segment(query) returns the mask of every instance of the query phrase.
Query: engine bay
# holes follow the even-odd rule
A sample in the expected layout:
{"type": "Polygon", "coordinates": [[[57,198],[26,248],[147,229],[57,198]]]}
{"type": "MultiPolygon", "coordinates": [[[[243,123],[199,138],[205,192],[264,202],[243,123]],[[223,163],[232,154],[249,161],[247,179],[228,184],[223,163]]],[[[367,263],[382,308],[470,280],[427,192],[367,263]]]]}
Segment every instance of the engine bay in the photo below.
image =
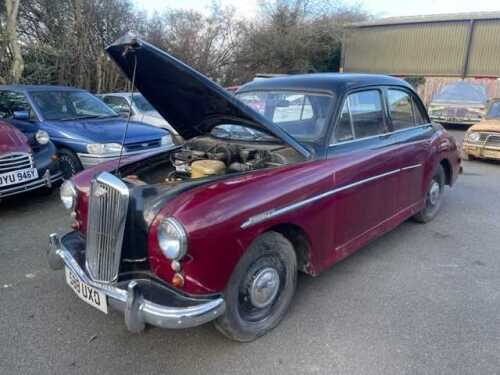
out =
{"type": "Polygon", "coordinates": [[[166,156],[160,159],[156,158],[151,162],[127,172],[125,179],[135,184],[176,183],[183,181],[226,174],[246,172],[261,169],[281,166],[300,161],[302,157],[294,150],[288,146],[268,143],[259,144],[239,141],[222,141],[212,137],[197,137],[187,142],[180,148],[171,152],[166,156]]]}

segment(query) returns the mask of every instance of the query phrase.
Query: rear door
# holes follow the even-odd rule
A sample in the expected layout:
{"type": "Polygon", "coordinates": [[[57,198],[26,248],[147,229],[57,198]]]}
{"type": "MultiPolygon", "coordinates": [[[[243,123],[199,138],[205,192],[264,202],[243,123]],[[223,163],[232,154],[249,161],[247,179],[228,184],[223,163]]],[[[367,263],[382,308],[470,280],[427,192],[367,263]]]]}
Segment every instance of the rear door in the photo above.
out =
{"type": "Polygon", "coordinates": [[[344,100],[341,111],[334,128],[332,143],[329,148],[328,155],[336,172],[333,184],[337,190],[334,209],[334,221],[332,225],[335,235],[335,246],[338,251],[344,249],[348,252],[357,247],[356,242],[363,242],[370,232],[385,220],[391,217],[397,210],[398,173],[400,160],[393,157],[392,148],[392,143],[384,99],[383,90],[378,88],[371,88],[350,93],[344,100]]]}
{"type": "Polygon", "coordinates": [[[428,159],[430,151],[430,139],[433,133],[432,126],[428,120],[426,113],[417,97],[410,91],[403,88],[387,88],[385,91],[389,117],[393,131],[392,137],[396,146],[395,153],[400,160],[401,164],[401,172],[399,177],[398,204],[399,210],[403,210],[411,207],[420,201],[424,197],[425,186],[423,186],[423,174],[425,161],[428,159]]]}

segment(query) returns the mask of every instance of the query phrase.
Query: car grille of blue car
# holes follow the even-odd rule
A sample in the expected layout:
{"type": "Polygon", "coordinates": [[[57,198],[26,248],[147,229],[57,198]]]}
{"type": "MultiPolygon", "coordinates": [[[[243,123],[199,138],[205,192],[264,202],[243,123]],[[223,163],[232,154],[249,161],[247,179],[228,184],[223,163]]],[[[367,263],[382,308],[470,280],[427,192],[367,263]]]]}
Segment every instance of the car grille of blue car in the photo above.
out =
{"type": "Polygon", "coordinates": [[[146,150],[150,148],[154,148],[162,146],[161,145],[161,141],[162,140],[158,139],[156,140],[141,142],[139,142],[127,144],[126,145],[125,147],[127,152],[133,152],[137,151],[146,150]]]}

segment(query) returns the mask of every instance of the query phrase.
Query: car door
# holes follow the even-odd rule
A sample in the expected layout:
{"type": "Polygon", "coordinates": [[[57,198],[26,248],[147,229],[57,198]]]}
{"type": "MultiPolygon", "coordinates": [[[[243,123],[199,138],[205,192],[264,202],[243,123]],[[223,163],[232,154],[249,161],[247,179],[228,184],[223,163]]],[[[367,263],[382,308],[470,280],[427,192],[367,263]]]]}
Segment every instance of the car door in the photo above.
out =
{"type": "Polygon", "coordinates": [[[428,157],[430,150],[430,139],[433,133],[432,125],[430,124],[421,104],[415,94],[404,88],[391,87],[385,90],[386,99],[389,117],[393,131],[392,137],[396,146],[394,151],[395,157],[400,158],[401,170],[399,177],[398,202],[399,210],[403,210],[408,209],[417,204],[423,197],[425,189],[422,185],[423,179],[424,164],[428,157]]]}
{"type": "Polygon", "coordinates": [[[335,246],[337,250],[344,250],[348,252],[356,248],[356,244],[365,239],[382,223],[397,212],[397,200],[399,161],[393,157],[392,148],[393,144],[391,138],[382,88],[372,88],[350,93],[344,100],[342,107],[334,128],[331,144],[328,153],[335,171],[333,184],[337,192],[334,204],[334,220],[332,224],[335,235],[335,246]]]}

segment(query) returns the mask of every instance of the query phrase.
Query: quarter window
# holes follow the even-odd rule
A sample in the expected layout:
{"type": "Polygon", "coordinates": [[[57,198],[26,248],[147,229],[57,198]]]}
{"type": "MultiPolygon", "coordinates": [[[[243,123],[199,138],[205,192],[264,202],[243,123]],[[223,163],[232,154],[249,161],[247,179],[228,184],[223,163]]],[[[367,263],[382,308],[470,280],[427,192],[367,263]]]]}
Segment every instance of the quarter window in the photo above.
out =
{"type": "Polygon", "coordinates": [[[382,101],[380,92],[377,90],[366,90],[368,91],[357,92],[349,95],[344,104],[339,121],[335,130],[335,137],[337,142],[341,142],[354,139],[360,139],[385,133],[387,130],[384,120],[382,101]]]}
{"type": "Polygon", "coordinates": [[[349,110],[348,101],[346,100],[343,107],[339,121],[335,129],[335,139],[340,142],[351,140],[354,138],[351,120],[349,110]]]}
{"type": "Polygon", "coordinates": [[[394,130],[397,130],[409,128],[415,126],[415,121],[414,117],[412,100],[410,96],[405,92],[400,90],[396,90],[390,89],[387,93],[388,102],[389,108],[389,112],[391,117],[394,130]]]}

